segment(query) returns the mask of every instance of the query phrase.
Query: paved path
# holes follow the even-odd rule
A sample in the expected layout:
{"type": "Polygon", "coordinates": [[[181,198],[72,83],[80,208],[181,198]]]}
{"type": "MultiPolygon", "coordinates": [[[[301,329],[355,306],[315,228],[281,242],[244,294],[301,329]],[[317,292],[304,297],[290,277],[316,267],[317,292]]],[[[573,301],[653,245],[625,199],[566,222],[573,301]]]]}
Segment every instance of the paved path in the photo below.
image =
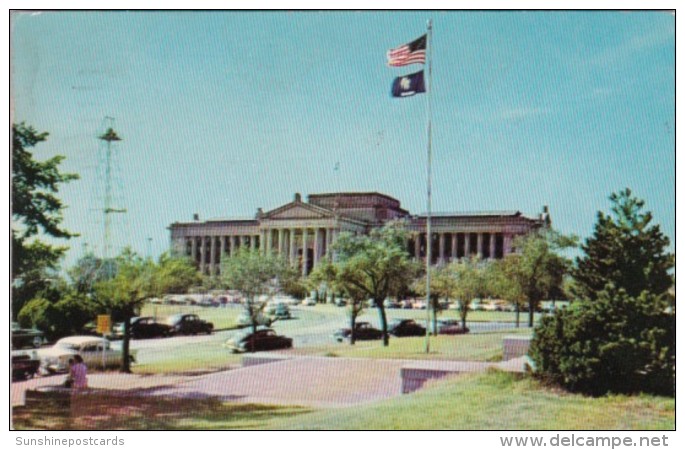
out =
{"type": "MultiPolygon", "coordinates": [[[[508,371],[522,371],[524,360],[520,359],[499,363],[422,360],[384,360],[356,358],[295,357],[286,360],[196,376],[175,376],[123,374],[94,374],[89,376],[89,385],[94,388],[116,389],[144,395],[193,398],[215,397],[227,401],[269,404],[296,405],[318,407],[343,407],[372,402],[401,395],[402,384],[400,368],[405,367],[462,372],[482,372],[493,366],[508,371]]],[[[28,388],[59,384],[64,376],[36,379],[12,384],[12,405],[23,404],[23,393],[28,388]]]]}

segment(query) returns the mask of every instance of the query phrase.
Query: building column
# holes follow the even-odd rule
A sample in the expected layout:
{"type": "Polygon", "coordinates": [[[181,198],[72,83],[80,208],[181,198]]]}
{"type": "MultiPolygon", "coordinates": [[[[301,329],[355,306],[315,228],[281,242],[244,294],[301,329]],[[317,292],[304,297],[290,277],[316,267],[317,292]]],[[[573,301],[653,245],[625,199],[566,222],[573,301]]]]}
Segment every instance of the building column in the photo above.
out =
{"type": "Polygon", "coordinates": [[[251,235],[250,238],[250,249],[253,250],[256,248],[256,235],[251,235]]]}
{"type": "Polygon", "coordinates": [[[194,265],[195,264],[197,263],[197,237],[193,237],[191,241],[191,259],[194,265]]]}
{"type": "Polygon", "coordinates": [[[490,243],[489,247],[490,253],[490,259],[495,259],[496,241],[496,233],[490,233],[490,243]]]}
{"type": "Polygon", "coordinates": [[[321,244],[320,239],[321,241],[321,236],[320,231],[322,230],[318,227],[314,229],[314,249],[313,254],[314,262],[314,266],[315,268],[318,264],[320,256],[321,244]]]}
{"type": "Polygon", "coordinates": [[[294,265],[296,261],[296,257],[297,251],[295,238],[296,236],[296,232],[295,228],[291,228],[289,231],[289,261],[291,265],[294,265]]]}
{"type": "Polygon", "coordinates": [[[268,229],[267,231],[266,229],[266,254],[268,255],[272,254],[273,244],[273,231],[272,229],[268,229]]]}
{"type": "Polygon", "coordinates": [[[212,236],[210,238],[210,274],[213,275],[215,274],[217,261],[216,260],[216,237],[212,236]]]}
{"type": "Polygon", "coordinates": [[[478,233],[477,236],[477,254],[479,258],[482,258],[483,256],[483,233],[478,233]]]}
{"type": "Polygon", "coordinates": [[[224,236],[220,236],[220,254],[222,258],[226,252],[226,237],[224,236]]]}
{"type": "Polygon", "coordinates": [[[464,233],[464,252],[465,258],[469,258],[470,256],[470,251],[471,233],[464,233]]]}
{"type": "Polygon", "coordinates": [[[306,228],[302,228],[302,275],[304,278],[307,274],[307,264],[308,260],[307,255],[307,241],[308,229],[306,228]]]}
{"type": "Polygon", "coordinates": [[[284,239],[284,231],[281,227],[278,230],[278,242],[277,247],[278,251],[278,255],[281,256],[284,251],[283,241],[284,239]]]}
{"type": "Polygon", "coordinates": [[[439,251],[438,264],[443,264],[445,261],[445,233],[439,233],[439,251]]]}
{"type": "Polygon", "coordinates": [[[203,236],[200,239],[200,270],[202,274],[204,274],[205,266],[205,262],[206,238],[207,237],[203,236]]]}
{"type": "Polygon", "coordinates": [[[505,233],[503,237],[503,256],[505,256],[512,253],[513,249],[512,250],[513,238],[511,234],[505,233]]]}
{"type": "Polygon", "coordinates": [[[457,259],[457,233],[451,233],[451,241],[450,260],[452,261],[456,259],[457,259]]]}
{"type": "Polygon", "coordinates": [[[325,233],[326,231],[326,256],[330,258],[331,256],[332,258],[332,252],[331,247],[333,243],[332,234],[334,229],[330,228],[326,228],[325,233]]]}

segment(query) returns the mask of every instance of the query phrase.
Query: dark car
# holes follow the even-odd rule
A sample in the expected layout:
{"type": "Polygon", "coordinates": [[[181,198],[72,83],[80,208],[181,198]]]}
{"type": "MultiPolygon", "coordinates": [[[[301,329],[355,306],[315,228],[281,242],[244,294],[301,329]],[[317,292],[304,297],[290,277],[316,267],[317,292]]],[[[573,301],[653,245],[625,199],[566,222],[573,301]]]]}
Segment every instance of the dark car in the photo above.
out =
{"type": "Polygon", "coordinates": [[[404,319],[402,320],[396,320],[390,323],[388,329],[389,333],[393,335],[398,337],[413,336],[425,336],[426,332],[425,328],[413,320],[409,319],[404,319]]]}
{"type": "Polygon", "coordinates": [[[202,333],[211,334],[213,329],[213,323],[205,321],[201,319],[195,314],[176,314],[178,315],[170,316],[167,320],[167,325],[170,326],[172,334],[197,334],[202,333]]]}
{"type": "Polygon", "coordinates": [[[24,380],[33,377],[39,370],[41,362],[37,356],[33,356],[27,352],[13,352],[11,357],[12,369],[12,380],[24,380]]]}
{"type": "Polygon", "coordinates": [[[293,344],[293,340],[285,336],[279,335],[271,328],[259,327],[255,333],[247,330],[237,334],[226,342],[224,345],[230,349],[235,353],[241,352],[264,351],[280,349],[292,348],[293,344]]]}
{"type": "Polygon", "coordinates": [[[468,327],[464,328],[460,321],[455,320],[444,319],[446,320],[438,320],[438,334],[452,335],[459,334],[464,334],[469,332],[468,327]]]}
{"type": "Polygon", "coordinates": [[[131,337],[135,339],[141,339],[161,337],[166,337],[172,334],[172,327],[167,324],[157,322],[153,317],[137,317],[132,319],[130,325],[131,337]]]}
{"type": "Polygon", "coordinates": [[[46,342],[42,331],[35,329],[27,329],[23,328],[16,322],[12,322],[11,325],[12,348],[16,348],[19,349],[29,347],[38,348],[46,342]]]}
{"type": "MultiPolygon", "coordinates": [[[[376,340],[382,338],[382,331],[377,329],[373,327],[367,322],[357,322],[355,325],[355,340],[376,340]]],[[[334,336],[340,343],[345,339],[350,339],[351,335],[351,328],[345,328],[337,331],[334,336]]]]}

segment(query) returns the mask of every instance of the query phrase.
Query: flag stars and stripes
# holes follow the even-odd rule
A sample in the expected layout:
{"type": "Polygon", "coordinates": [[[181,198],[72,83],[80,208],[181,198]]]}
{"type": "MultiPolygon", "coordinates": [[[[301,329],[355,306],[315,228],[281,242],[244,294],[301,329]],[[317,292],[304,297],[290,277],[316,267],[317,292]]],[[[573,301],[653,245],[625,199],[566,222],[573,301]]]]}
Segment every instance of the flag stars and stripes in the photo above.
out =
{"type": "Polygon", "coordinates": [[[392,67],[398,67],[418,63],[425,64],[426,56],[426,44],[427,36],[425,34],[415,40],[407,44],[402,45],[387,52],[388,65],[392,67]]]}

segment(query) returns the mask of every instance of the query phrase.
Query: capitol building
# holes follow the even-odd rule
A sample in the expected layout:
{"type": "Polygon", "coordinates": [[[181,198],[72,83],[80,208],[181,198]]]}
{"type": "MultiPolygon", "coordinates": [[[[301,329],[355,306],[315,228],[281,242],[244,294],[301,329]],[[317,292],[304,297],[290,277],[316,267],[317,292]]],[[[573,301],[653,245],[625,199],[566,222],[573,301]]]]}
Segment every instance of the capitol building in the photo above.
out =
{"type": "Polygon", "coordinates": [[[172,251],[190,257],[203,274],[219,274],[222,259],[232,256],[238,248],[245,246],[285,257],[292,265],[297,265],[305,277],[328,254],[338,234],[342,232],[365,234],[389,221],[402,220],[410,233],[407,245],[408,254],[417,259],[426,259],[427,245],[431,245],[431,264],[443,264],[467,256],[477,255],[485,259],[500,259],[513,251],[512,243],[514,238],[551,224],[547,207],[536,217],[528,217],[517,211],[493,211],[433,213],[431,217],[431,237],[426,234],[426,215],[414,215],[402,208],[399,200],[384,194],[375,192],[342,192],[338,193],[310,194],[304,202],[299,192],[295,194],[292,201],[269,211],[258,209],[254,219],[219,219],[200,221],[197,214],[192,222],[174,222],[169,226],[172,251]]]}

